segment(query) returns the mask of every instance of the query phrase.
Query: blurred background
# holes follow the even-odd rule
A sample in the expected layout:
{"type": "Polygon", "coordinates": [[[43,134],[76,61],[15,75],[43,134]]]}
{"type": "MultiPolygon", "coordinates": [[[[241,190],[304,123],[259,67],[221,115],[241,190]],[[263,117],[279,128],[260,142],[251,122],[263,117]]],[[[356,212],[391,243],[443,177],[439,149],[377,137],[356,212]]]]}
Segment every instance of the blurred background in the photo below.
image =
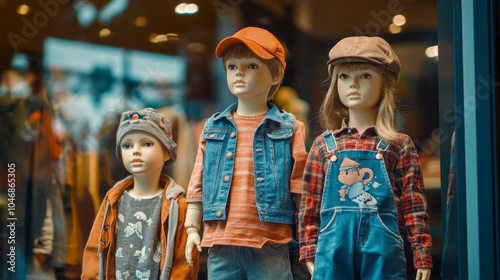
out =
{"type": "MultiPolygon", "coordinates": [[[[438,26],[436,1],[389,0],[385,1],[276,0],[150,1],[126,0],[0,0],[0,83],[2,177],[2,221],[7,214],[7,187],[3,185],[8,175],[7,163],[16,163],[16,209],[17,273],[31,279],[79,279],[82,251],[98,207],[106,191],[127,174],[114,154],[116,124],[121,111],[152,106],[166,115],[173,122],[175,140],[180,145],[177,163],[165,170],[182,186],[186,187],[194,163],[197,141],[204,119],[235,101],[227,88],[221,61],[214,56],[215,47],[220,40],[246,26],[262,27],[275,34],[285,47],[287,64],[283,86],[276,98],[277,105],[295,114],[308,128],[308,145],[321,131],[317,123],[318,110],[325,93],[324,82],[327,78],[326,62],[329,49],[343,37],[356,35],[381,36],[391,44],[401,60],[402,70],[398,86],[399,111],[398,118],[400,129],[412,137],[421,155],[427,197],[429,202],[434,263],[433,278],[439,279],[441,266],[443,235],[441,207],[442,201],[440,164],[442,159],[448,163],[450,158],[440,159],[440,147],[438,73],[438,26]]],[[[9,233],[2,227],[0,252],[6,252],[9,233]]],[[[0,279],[10,277],[4,266],[7,260],[3,254],[0,258],[0,279]]],[[[205,270],[203,260],[199,279],[204,279],[205,270]]]]}

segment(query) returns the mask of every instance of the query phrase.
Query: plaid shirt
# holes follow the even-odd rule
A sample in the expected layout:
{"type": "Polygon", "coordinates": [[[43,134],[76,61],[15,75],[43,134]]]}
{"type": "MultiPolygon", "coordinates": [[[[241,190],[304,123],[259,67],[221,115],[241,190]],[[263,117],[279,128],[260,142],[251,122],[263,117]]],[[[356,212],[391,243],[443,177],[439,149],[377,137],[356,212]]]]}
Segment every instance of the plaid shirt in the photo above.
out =
{"type": "MultiPolygon", "coordinates": [[[[429,232],[429,218],[427,212],[427,203],[424,193],[423,180],[417,150],[408,135],[400,134],[395,140],[391,141],[386,152],[384,152],[384,160],[392,187],[398,211],[399,230],[403,238],[408,238],[413,250],[413,262],[415,268],[432,268],[432,258],[431,253],[432,241],[429,232]]],[[[320,209],[325,178],[330,156],[327,151],[324,137],[320,135],[315,140],[310,150],[304,171],[303,184],[303,193],[301,203],[298,228],[300,247],[300,259],[303,260],[315,257],[317,243],[320,224],[320,209]]],[[[375,127],[368,128],[361,136],[355,128],[347,128],[344,123],[342,128],[334,132],[339,150],[358,149],[375,150],[380,138],[376,134],[375,127]]]]}

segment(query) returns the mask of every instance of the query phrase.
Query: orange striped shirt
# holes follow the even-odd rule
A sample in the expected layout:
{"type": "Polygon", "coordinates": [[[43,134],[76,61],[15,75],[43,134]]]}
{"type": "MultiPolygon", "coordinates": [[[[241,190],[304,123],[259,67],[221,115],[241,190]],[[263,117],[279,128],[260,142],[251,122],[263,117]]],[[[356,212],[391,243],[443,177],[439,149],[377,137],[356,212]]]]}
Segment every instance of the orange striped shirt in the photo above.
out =
{"type": "MultiPolygon", "coordinates": [[[[253,141],[254,133],[266,114],[254,116],[240,116],[233,112],[233,116],[238,132],[238,136],[236,144],[236,153],[234,163],[234,173],[227,206],[227,219],[219,221],[207,221],[203,223],[204,228],[202,246],[209,247],[216,245],[228,245],[261,248],[268,244],[277,243],[283,244],[289,242],[292,238],[292,229],[290,225],[278,223],[264,222],[259,220],[256,204],[254,183],[253,152],[253,141]]],[[[295,161],[290,182],[290,192],[300,194],[302,190],[301,185],[303,169],[307,156],[304,143],[305,137],[304,123],[295,120],[295,133],[292,139],[292,151],[295,161]]],[[[206,142],[201,138],[195,165],[188,188],[187,202],[200,202],[202,198],[203,155],[206,142]]]]}

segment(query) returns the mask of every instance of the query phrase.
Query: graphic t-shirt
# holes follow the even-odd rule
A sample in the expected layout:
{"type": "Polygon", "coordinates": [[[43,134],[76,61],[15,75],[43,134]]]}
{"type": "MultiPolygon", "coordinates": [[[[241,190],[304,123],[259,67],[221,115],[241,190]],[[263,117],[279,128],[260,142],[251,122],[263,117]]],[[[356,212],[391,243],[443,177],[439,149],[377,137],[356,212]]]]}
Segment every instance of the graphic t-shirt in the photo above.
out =
{"type": "Polygon", "coordinates": [[[118,210],[118,216],[116,232],[116,277],[118,280],[135,279],[159,279],[161,253],[160,230],[161,221],[160,217],[162,202],[162,193],[152,198],[143,199],[133,198],[126,190],[119,201],[118,210]]]}

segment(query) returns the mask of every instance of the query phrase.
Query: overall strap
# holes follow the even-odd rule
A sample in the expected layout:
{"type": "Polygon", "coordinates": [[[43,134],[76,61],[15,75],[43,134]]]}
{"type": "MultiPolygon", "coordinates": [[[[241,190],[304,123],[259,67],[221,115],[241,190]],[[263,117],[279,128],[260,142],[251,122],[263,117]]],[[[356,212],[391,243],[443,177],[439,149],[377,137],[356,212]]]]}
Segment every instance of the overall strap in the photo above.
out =
{"type": "Polygon", "coordinates": [[[377,148],[376,146],[377,151],[386,151],[388,147],[389,144],[384,140],[382,139],[380,139],[379,143],[378,141],[377,148]]]}
{"type": "Polygon", "coordinates": [[[327,131],[323,133],[323,138],[325,142],[328,152],[331,152],[329,153],[336,151],[337,147],[337,144],[334,136],[332,131],[327,131]]]}
{"type": "Polygon", "coordinates": [[[378,143],[376,148],[377,152],[376,156],[375,157],[376,159],[381,160],[383,157],[382,153],[386,151],[388,147],[388,143],[385,140],[381,139],[380,140],[378,143]]]}

